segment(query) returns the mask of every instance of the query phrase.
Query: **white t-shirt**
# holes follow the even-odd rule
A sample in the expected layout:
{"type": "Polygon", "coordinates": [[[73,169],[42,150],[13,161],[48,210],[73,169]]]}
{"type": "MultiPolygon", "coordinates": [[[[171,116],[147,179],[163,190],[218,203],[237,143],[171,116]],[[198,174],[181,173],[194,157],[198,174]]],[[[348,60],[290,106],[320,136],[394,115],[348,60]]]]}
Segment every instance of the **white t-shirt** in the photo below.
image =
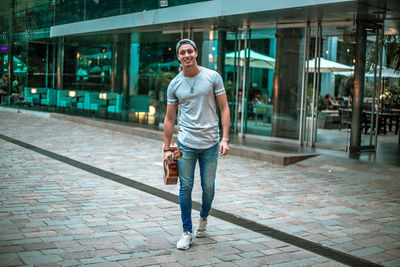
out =
{"type": "Polygon", "coordinates": [[[167,104],[179,104],[180,117],[179,118],[179,129],[178,138],[179,142],[188,147],[196,149],[206,149],[215,145],[219,140],[219,136],[218,117],[216,111],[216,96],[226,93],[221,76],[215,71],[202,67],[200,73],[191,78],[184,76],[182,71],[170,82],[167,93],[167,104]]]}

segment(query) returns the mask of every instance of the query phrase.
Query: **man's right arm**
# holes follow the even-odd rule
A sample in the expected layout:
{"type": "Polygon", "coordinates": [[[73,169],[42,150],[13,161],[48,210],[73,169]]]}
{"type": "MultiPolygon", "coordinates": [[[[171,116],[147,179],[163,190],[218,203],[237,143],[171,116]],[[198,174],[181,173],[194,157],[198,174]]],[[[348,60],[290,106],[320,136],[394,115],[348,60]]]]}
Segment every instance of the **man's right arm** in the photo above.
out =
{"type": "MultiPolygon", "coordinates": [[[[169,149],[170,145],[170,144],[174,130],[175,118],[177,108],[177,104],[167,104],[167,110],[166,115],[164,121],[164,149],[169,149]]],[[[168,151],[164,153],[164,160],[172,153],[168,151]]]]}

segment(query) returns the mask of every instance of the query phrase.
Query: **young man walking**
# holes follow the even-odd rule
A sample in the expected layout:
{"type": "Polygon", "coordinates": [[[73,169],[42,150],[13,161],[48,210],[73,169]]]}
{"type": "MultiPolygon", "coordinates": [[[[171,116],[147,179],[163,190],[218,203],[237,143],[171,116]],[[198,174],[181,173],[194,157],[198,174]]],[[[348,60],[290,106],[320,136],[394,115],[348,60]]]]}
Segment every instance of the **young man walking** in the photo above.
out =
{"type": "Polygon", "coordinates": [[[177,57],[182,67],[182,71],[170,82],[167,93],[167,110],[164,122],[164,161],[170,154],[169,148],[173,132],[176,112],[179,104],[180,115],[179,121],[178,146],[182,148],[182,158],[178,163],[180,188],[179,195],[183,233],[177,244],[177,249],[189,249],[193,237],[204,237],[207,224],[207,218],[209,214],[215,191],[215,180],[218,156],[227,154],[229,150],[229,139],[230,116],[226,93],[221,76],[215,71],[199,66],[196,61],[198,54],[196,45],[192,40],[184,39],[177,43],[176,49],[177,57]],[[192,202],[192,191],[194,180],[195,164],[199,162],[202,191],[202,205],[200,213],[199,224],[192,236],[192,222],[191,218],[192,202]],[[220,110],[222,126],[222,138],[220,138],[218,123],[218,117],[216,112],[217,104],[220,110]]]}

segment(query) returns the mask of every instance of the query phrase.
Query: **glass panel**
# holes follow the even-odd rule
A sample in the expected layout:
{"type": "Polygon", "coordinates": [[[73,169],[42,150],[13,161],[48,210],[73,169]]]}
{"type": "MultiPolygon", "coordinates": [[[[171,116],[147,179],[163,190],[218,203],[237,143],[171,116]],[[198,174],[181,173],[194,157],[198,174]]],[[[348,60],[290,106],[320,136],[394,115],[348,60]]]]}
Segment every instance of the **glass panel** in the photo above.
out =
{"type": "Polygon", "coordinates": [[[27,73],[27,86],[32,87],[41,87],[46,88],[46,51],[47,47],[46,43],[42,42],[39,43],[35,42],[31,42],[29,45],[27,71],[21,69],[25,75],[27,73]]]}
{"type": "MultiPolygon", "coordinates": [[[[121,0],[117,1],[97,0],[75,0],[69,1],[61,0],[56,6],[56,25],[57,25],[87,20],[107,17],[124,14],[146,11],[147,10],[154,10],[160,7],[160,0],[155,0],[151,1],[145,0],[121,0]]],[[[207,1],[207,0],[172,0],[167,1],[163,1],[169,7],[193,3],[207,1]]]]}
{"type": "MultiPolygon", "coordinates": [[[[135,94],[141,96],[148,96],[149,100],[147,110],[149,111],[148,124],[157,125],[164,120],[166,108],[167,90],[169,83],[176,75],[178,73],[179,63],[176,58],[175,51],[175,47],[180,38],[180,34],[163,34],[160,32],[154,32],[150,33],[141,33],[140,36],[139,62],[138,83],[138,88],[135,94]]],[[[130,116],[135,115],[137,120],[141,123],[142,115],[135,113],[130,116]]],[[[135,110],[135,97],[133,97],[130,104],[133,110],[135,110]]]]}
{"type": "MultiPolygon", "coordinates": [[[[323,27],[322,32],[322,48],[319,54],[321,58],[321,71],[319,84],[320,88],[318,103],[317,130],[316,142],[320,146],[327,146],[331,148],[345,149],[349,146],[350,132],[352,125],[352,98],[354,86],[355,42],[354,34],[345,34],[350,31],[337,31],[335,27],[323,27]],[[329,70],[325,68],[324,64],[331,64],[329,70]],[[335,66],[336,63],[343,64],[335,66]],[[347,70],[348,66],[353,68],[347,70]]],[[[391,131],[396,132],[397,115],[393,115],[393,109],[385,106],[399,95],[395,90],[398,84],[398,80],[393,70],[392,77],[384,77],[379,83],[379,54],[381,42],[376,42],[376,29],[367,29],[367,45],[365,75],[363,98],[363,111],[361,121],[361,145],[366,148],[375,149],[377,144],[376,133],[381,138],[391,131]],[[378,66],[374,75],[374,65],[378,66]],[[382,88],[380,94],[379,89],[380,84],[382,88]]],[[[384,53],[382,64],[387,71],[390,64],[390,57],[384,53]]],[[[310,51],[312,56],[315,50],[313,46],[315,38],[311,43],[310,51]]],[[[313,73],[309,73],[309,81],[313,81],[313,73]]],[[[313,86],[309,83],[309,88],[313,86]]]]}
{"type": "Polygon", "coordinates": [[[243,112],[244,120],[244,133],[259,135],[294,139],[298,138],[301,99],[302,75],[303,28],[288,29],[272,29],[253,29],[249,32],[247,45],[248,49],[244,49],[246,44],[244,34],[228,33],[226,45],[227,49],[225,64],[225,77],[230,107],[233,114],[237,113],[239,119],[235,120],[235,114],[233,117],[234,127],[239,133],[241,128],[241,122],[240,118],[243,112]],[[236,57],[240,57],[236,64],[239,64],[239,68],[235,67],[235,49],[236,57]],[[246,60],[249,62],[244,76],[244,68],[246,60]],[[239,92],[235,102],[236,97],[235,86],[238,86],[239,92]],[[235,80],[237,70],[239,79],[235,80]],[[244,109],[241,104],[244,99],[244,109]],[[275,72],[281,74],[275,76],[275,72]],[[246,75],[246,81],[242,80],[246,75]],[[245,89],[243,95],[243,86],[245,89]]]}
{"type": "Polygon", "coordinates": [[[247,107],[247,133],[260,135],[271,136],[272,126],[273,102],[272,96],[273,90],[273,77],[275,70],[276,44],[275,34],[277,30],[273,29],[258,29],[250,31],[249,49],[248,53],[250,62],[247,72],[247,93],[246,97],[247,107]]]}
{"type": "MultiPolygon", "coordinates": [[[[27,81],[27,70],[28,54],[27,47],[25,42],[16,41],[14,46],[13,67],[13,71],[14,71],[11,83],[12,83],[12,89],[11,104],[17,104],[23,102],[23,91],[27,81]]],[[[8,65],[8,55],[4,55],[4,73],[6,73],[8,65]]]]}
{"type": "Polygon", "coordinates": [[[316,129],[315,142],[343,149],[348,146],[352,116],[351,108],[354,83],[354,59],[355,49],[354,36],[351,32],[349,35],[344,34],[342,30],[338,31],[335,27],[322,27],[321,33],[320,50],[316,52],[315,42],[316,38],[315,28],[311,32],[309,69],[308,80],[308,92],[307,97],[310,98],[312,94],[313,82],[316,82],[315,86],[318,90],[315,102],[317,112],[316,121],[316,129]],[[314,81],[314,67],[319,65],[320,72],[314,81]]]}
{"type": "Polygon", "coordinates": [[[61,1],[57,4],[55,14],[56,12],[55,19],[55,25],[57,25],[75,22],[82,21],[84,20],[85,8],[85,0],[81,1],[82,0],[70,0],[68,1],[61,1]]]}

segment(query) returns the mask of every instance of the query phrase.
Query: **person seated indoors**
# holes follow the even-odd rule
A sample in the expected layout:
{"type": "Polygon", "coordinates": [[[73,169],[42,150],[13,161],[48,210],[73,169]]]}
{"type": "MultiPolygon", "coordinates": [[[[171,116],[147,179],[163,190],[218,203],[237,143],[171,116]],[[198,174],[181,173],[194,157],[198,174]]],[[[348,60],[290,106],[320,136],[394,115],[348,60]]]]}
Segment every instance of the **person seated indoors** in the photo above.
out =
{"type": "Polygon", "coordinates": [[[349,95],[348,97],[348,101],[347,108],[352,108],[352,95],[349,95]]]}
{"type": "Polygon", "coordinates": [[[261,93],[257,93],[259,94],[256,94],[254,101],[255,104],[265,104],[266,102],[263,95],[261,93]]]}
{"type": "Polygon", "coordinates": [[[335,99],[335,101],[334,101],[337,106],[339,107],[343,107],[345,102],[344,99],[340,93],[339,93],[335,99]]]}
{"type": "Polygon", "coordinates": [[[334,101],[333,100],[329,94],[326,94],[325,96],[325,100],[327,108],[328,109],[333,110],[335,105],[334,101]]]}

